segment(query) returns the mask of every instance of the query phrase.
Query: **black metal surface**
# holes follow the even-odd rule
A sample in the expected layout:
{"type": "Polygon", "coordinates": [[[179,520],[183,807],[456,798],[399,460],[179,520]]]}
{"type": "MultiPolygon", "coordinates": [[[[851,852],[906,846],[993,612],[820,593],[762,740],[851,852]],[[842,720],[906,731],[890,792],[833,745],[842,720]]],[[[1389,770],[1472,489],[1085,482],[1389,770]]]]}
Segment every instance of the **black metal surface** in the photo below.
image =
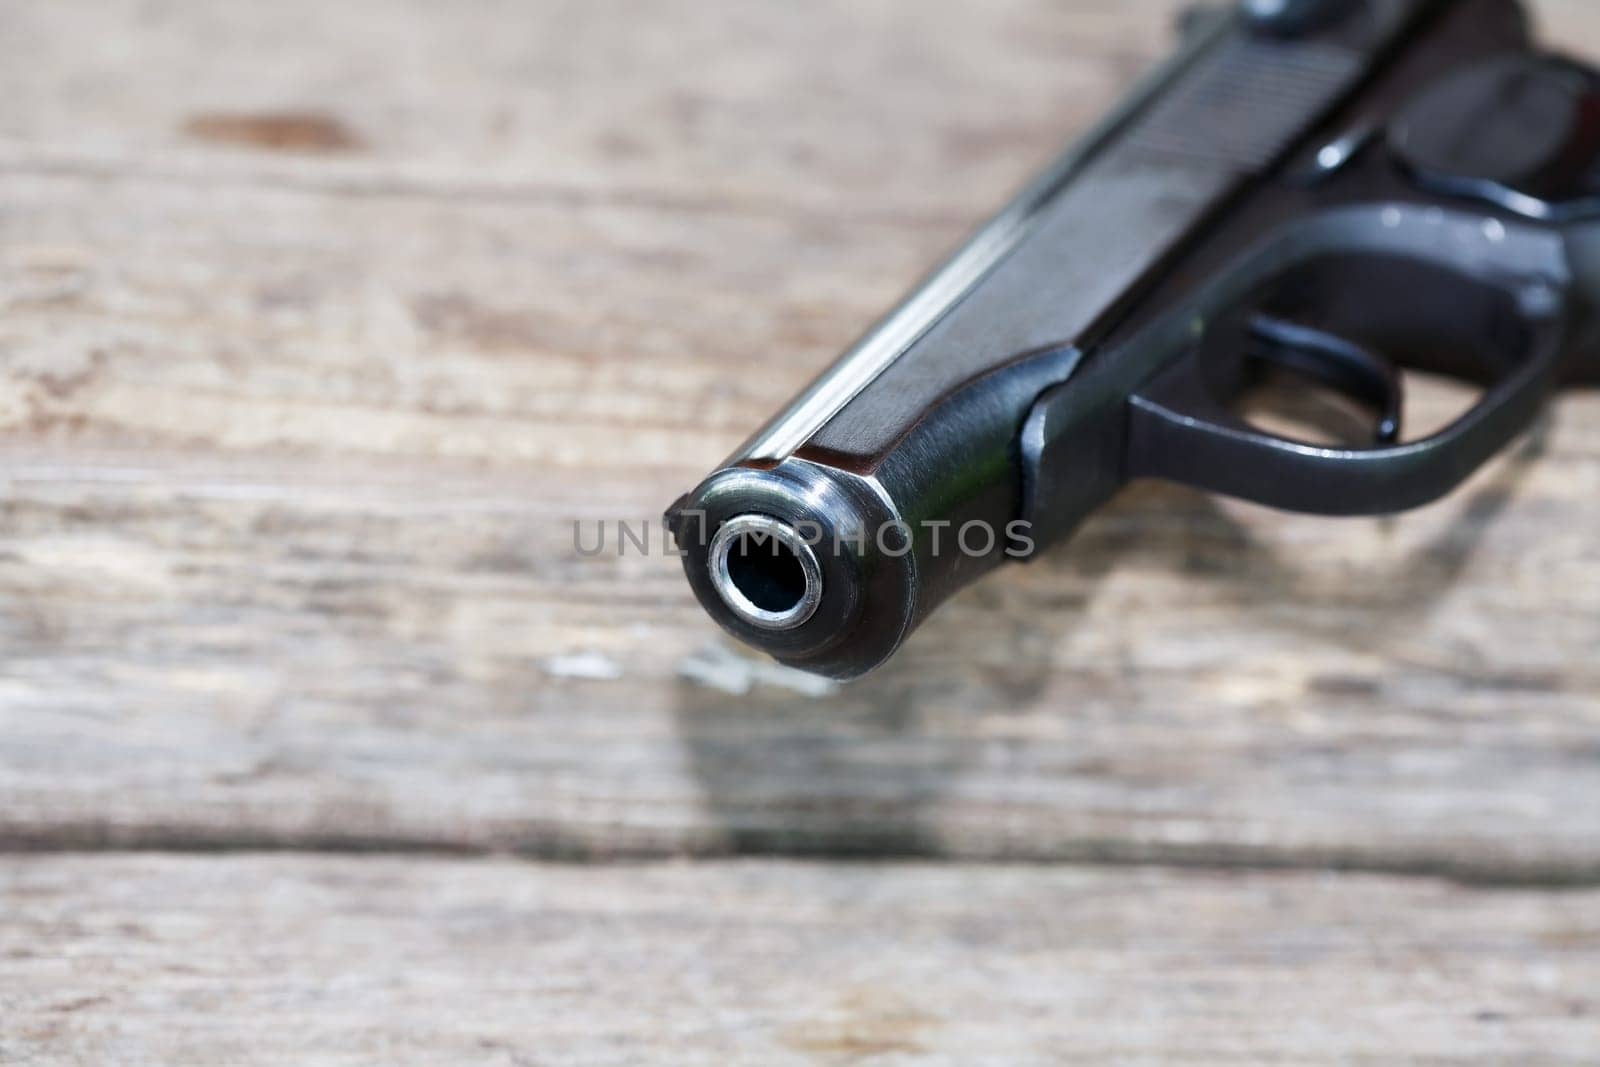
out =
{"type": "Polygon", "coordinates": [[[1600,150],[1600,77],[1576,63],[1554,56],[1511,54],[1465,68],[1439,79],[1408,102],[1389,124],[1389,151],[1422,187],[1450,196],[1472,198],[1535,219],[1567,219],[1600,213],[1600,177],[1594,165],[1600,150]]]}
{"type": "Polygon", "coordinates": [[[1349,17],[1363,0],[1242,0],[1241,11],[1258,32],[1283,37],[1303,35],[1325,27],[1342,18],[1349,17]]]}
{"type": "Polygon", "coordinates": [[[1295,510],[1341,515],[1398,510],[1441,496],[1523,429],[1558,383],[1599,378],[1593,300],[1600,295],[1600,225],[1579,225],[1600,141],[1586,70],[1535,57],[1515,0],[1360,0],[1338,4],[1282,5],[1280,25],[1270,25],[1272,4],[1255,4],[1191,29],[1185,50],[1081,147],[1070,152],[748,445],[670,511],[692,588],[727,630],[789,663],[836,677],[855,677],[883,661],[942,599],[994,567],[1062,540],[1132,478],[1166,478],[1295,510]],[[814,537],[813,610],[785,629],[748,610],[708,565],[708,546],[723,522],[754,514],[814,537]],[[1265,365],[1286,367],[1363,405],[1374,417],[1372,441],[1329,448],[1262,431],[1238,415],[1240,398],[1265,365]],[[1423,441],[1400,438],[1401,367],[1446,373],[1485,385],[1481,402],[1454,424],[1423,441]],[[1489,185],[1561,209],[1537,213],[1482,193],[1489,185]]]}

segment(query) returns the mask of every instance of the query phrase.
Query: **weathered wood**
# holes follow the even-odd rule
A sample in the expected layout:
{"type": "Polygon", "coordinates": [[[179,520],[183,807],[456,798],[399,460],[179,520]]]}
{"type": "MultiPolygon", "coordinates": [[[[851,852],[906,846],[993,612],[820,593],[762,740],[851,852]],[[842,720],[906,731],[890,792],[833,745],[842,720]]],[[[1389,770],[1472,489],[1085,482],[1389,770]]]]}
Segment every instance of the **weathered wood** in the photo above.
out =
{"type": "Polygon", "coordinates": [[[41,857],[0,871],[0,1058],[14,1064],[637,1064],[993,1063],[1592,1064],[1600,1029],[1600,892],[1481,891],[1416,879],[1288,874],[747,863],[574,868],[489,862],[280,857],[41,857]]]}
{"type": "MultiPolygon", "coordinates": [[[[1064,551],[964,594],[877,678],[822,697],[719,646],[670,559],[577,555],[572,523],[650,518],[837,351],[1009,187],[1111,102],[1135,69],[1164,50],[1173,1],[700,5],[322,3],[11,5],[0,47],[0,613],[0,845],[509,848],[544,855],[782,850],[1363,866],[1522,880],[1600,878],[1600,395],[1565,399],[1532,454],[1505,459],[1451,501],[1400,520],[1339,522],[1287,517],[1158,488],[1135,491],[1064,551]]],[[[1600,39],[1600,12],[1570,0],[1547,4],[1553,37],[1572,49],[1600,39]]],[[[1457,398],[1434,386],[1414,398],[1421,421],[1438,421],[1457,398]]]]}

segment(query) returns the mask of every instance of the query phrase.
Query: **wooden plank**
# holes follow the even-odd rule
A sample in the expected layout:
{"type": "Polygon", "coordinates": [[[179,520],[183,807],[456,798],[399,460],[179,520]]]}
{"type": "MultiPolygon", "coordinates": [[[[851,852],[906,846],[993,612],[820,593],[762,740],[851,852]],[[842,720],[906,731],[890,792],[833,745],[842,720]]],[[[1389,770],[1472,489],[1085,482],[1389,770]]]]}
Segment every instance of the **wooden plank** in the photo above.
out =
{"type": "MultiPolygon", "coordinates": [[[[514,17],[493,4],[147,4],[19,6],[0,43],[0,306],[0,844],[492,849],[556,856],[767,850],[1360,866],[1528,881],[1600,878],[1600,395],[1565,399],[1531,451],[1503,460],[1451,501],[1400,520],[1338,522],[1288,517],[1157,488],[1133,492],[1064,551],[972,590],[945,610],[887,671],[843,692],[823,692],[730,653],[692,602],[671,558],[575,553],[573,523],[649,519],[829,358],[1012,184],[1111,101],[1132,71],[1164,50],[1171,3],[701,4],[695,10],[552,2],[514,17]]],[[[1575,47],[1600,30],[1600,12],[1574,1],[1546,4],[1552,38],[1575,47]]],[[[1433,385],[1414,398],[1419,421],[1439,421],[1460,398],[1433,385]]]]}
{"type": "Polygon", "coordinates": [[[1423,880],[1381,877],[988,867],[748,863],[580,868],[492,862],[287,857],[96,856],[25,859],[0,868],[0,1057],[13,1064],[702,1063],[708,1064],[973,1063],[1592,1064],[1600,1027],[1600,892],[1476,891],[1423,880]]]}

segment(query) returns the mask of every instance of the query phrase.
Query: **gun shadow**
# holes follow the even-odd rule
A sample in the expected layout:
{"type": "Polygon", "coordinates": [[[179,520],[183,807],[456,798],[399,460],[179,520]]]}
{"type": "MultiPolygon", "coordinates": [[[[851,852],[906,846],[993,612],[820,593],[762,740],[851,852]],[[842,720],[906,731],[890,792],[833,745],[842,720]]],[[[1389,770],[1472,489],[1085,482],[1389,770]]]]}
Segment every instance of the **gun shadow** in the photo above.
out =
{"type": "MultiPolygon", "coordinates": [[[[950,718],[1038,712],[1063,647],[1104,578],[1136,555],[1193,580],[1213,583],[1240,612],[1272,627],[1294,627],[1319,639],[1380,657],[1454,587],[1529,468],[1545,448],[1548,417],[1473,491],[1462,520],[1366,579],[1395,589],[1354,626],[1349,619],[1283,611],[1283,605],[1311,595],[1313,573],[1278,556],[1204,494],[1164,483],[1135,485],[1087,525],[1072,542],[1022,569],[1019,580],[981,583],[957,596],[919,630],[913,643],[877,673],[821,698],[761,685],[744,694],[722,693],[682,680],[675,699],[675,724],[709,813],[715,853],[869,858],[941,856],[952,851],[947,830],[931,825],[925,815],[962,780],[964,770],[996,753],[974,739],[971,719],[950,730],[950,718]],[[1027,577],[1034,567],[1049,572],[1037,583],[1027,577]],[[988,652],[968,654],[975,642],[988,652]]],[[[964,841],[961,851],[1007,856],[1007,842],[964,841]]]]}

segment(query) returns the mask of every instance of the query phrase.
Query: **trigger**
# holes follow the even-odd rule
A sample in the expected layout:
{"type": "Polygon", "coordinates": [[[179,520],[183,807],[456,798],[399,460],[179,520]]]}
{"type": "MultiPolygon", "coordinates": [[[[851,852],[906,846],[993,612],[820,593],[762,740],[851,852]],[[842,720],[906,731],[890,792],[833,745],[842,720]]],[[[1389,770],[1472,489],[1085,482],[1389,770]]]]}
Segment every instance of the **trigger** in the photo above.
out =
{"type": "Polygon", "coordinates": [[[1247,354],[1254,361],[1275,366],[1305,376],[1377,413],[1379,419],[1375,434],[1375,442],[1381,445],[1395,444],[1400,438],[1403,401],[1403,379],[1398,367],[1388,359],[1335,334],[1261,313],[1250,320],[1247,354]]]}

